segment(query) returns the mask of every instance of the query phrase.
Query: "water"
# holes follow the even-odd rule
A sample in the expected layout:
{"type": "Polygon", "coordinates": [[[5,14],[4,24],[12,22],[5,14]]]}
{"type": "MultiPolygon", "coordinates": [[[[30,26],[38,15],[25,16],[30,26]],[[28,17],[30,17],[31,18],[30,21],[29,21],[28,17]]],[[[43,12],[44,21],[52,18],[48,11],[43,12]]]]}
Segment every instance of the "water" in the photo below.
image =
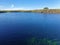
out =
{"type": "Polygon", "coordinates": [[[28,45],[26,43],[26,39],[30,39],[30,38],[34,37],[38,39],[38,38],[41,39],[45,38],[51,40],[58,40],[59,42],[60,38],[60,14],[47,14],[33,13],[24,13],[20,12],[22,13],[16,12],[18,13],[0,13],[0,45],[28,45]]]}

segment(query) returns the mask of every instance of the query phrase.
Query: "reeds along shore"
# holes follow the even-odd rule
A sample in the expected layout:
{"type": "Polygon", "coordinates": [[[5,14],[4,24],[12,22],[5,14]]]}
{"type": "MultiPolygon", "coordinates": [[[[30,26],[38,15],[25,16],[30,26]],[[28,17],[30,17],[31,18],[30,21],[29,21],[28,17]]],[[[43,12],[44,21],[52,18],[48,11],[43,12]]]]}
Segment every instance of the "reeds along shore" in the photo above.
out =
{"type": "Polygon", "coordinates": [[[12,12],[34,12],[45,13],[56,13],[60,14],[60,9],[41,9],[37,10],[4,10],[0,11],[0,13],[12,12]]]}
{"type": "Polygon", "coordinates": [[[46,13],[55,13],[60,14],[60,9],[43,9],[39,10],[34,10],[31,12],[35,12],[46,13]]]}

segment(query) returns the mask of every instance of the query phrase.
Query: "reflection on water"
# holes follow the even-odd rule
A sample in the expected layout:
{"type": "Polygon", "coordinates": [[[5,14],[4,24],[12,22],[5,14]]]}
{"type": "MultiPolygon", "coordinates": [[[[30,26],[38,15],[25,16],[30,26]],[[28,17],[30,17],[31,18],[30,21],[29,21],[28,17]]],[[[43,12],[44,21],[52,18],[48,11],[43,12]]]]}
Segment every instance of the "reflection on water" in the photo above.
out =
{"type": "Polygon", "coordinates": [[[33,13],[20,13],[16,12],[18,13],[1,13],[0,16],[0,45],[49,45],[47,44],[54,45],[59,45],[60,43],[60,14],[47,14],[33,13]]]}

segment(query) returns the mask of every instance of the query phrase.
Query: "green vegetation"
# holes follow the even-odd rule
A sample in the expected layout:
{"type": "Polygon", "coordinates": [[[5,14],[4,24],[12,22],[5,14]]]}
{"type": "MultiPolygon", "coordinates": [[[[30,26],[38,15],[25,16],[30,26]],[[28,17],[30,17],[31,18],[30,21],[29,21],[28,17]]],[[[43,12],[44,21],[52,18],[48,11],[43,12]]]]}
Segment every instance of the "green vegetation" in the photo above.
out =
{"type": "Polygon", "coordinates": [[[41,13],[59,13],[60,15],[60,9],[50,9],[47,7],[46,7],[42,9],[30,10],[4,10],[0,11],[0,13],[4,13],[13,12],[30,12],[41,13]]]}
{"type": "Polygon", "coordinates": [[[46,9],[50,9],[47,7],[43,8],[46,9]]]}
{"type": "Polygon", "coordinates": [[[45,39],[37,39],[33,37],[34,38],[28,39],[27,40],[27,45],[57,45],[57,42],[52,40],[47,39],[43,38],[45,39]]]}

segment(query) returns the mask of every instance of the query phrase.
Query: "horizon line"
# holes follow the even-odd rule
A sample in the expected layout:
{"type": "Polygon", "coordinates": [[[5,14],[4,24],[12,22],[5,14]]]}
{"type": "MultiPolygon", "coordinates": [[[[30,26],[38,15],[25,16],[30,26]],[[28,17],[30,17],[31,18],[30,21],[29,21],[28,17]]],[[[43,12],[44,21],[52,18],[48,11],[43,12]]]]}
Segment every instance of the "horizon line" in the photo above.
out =
{"type": "MultiPolygon", "coordinates": [[[[45,8],[40,8],[30,9],[18,8],[7,8],[5,9],[0,9],[1,10],[38,10],[43,9],[45,8]]],[[[50,9],[60,9],[60,8],[47,8],[50,9]]]]}

